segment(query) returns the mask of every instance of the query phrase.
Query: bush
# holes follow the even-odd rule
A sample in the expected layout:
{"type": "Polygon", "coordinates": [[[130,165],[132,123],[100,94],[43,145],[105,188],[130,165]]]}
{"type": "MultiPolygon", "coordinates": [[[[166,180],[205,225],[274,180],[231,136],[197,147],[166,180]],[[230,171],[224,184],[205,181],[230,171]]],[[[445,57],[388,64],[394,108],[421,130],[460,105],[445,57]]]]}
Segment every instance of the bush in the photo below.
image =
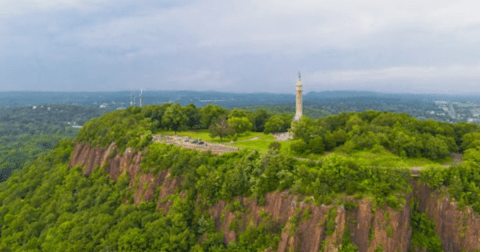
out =
{"type": "Polygon", "coordinates": [[[253,125],[249,120],[248,118],[244,117],[232,117],[227,120],[227,122],[228,126],[232,128],[237,134],[241,134],[247,131],[251,131],[253,126],[253,125]]]}
{"type": "Polygon", "coordinates": [[[422,136],[423,140],[424,149],[422,154],[423,156],[428,158],[434,160],[440,159],[445,157],[449,154],[449,150],[448,146],[444,141],[439,138],[429,135],[425,134],[422,136]]]}
{"type": "Polygon", "coordinates": [[[323,140],[321,136],[316,136],[312,139],[311,139],[308,145],[308,151],[312,153],[319,154],[323,154],[325,148],[323,140]]]}
{"type": "Polygon", "coordinates": [[[270,149],[277,150],[277,151],[280,150],[281,147],[281,143],[276,141],[272,141],[274,142],[271,142],[268,148],[270,149]]]}
{"type": "Polygon", "coordinates": [[[289,116],[281,115],[274,115],[266,121],[264,128],[264,132],[267,133],[282,132],[286,132],[290,126],[291,117],[290,119],[289,116]]]}
{"type": "Polygon", "coordinates": [[[297,154],[301,154],[306,152],[308,148],[308,147],[304,140],[302,139],[297,139],[292,141],[290,147],[293,152],[297,154]]]}

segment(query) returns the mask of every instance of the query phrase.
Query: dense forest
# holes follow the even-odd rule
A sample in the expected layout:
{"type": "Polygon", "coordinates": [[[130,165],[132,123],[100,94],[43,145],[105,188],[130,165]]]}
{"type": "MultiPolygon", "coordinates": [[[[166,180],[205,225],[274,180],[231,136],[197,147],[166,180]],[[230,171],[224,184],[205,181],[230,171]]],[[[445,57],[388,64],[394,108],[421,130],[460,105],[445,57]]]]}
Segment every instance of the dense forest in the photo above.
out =
{"type": "Polygon", "coordinates": [[[358,113],[342,113],[338,115],[313,120],[304,116],[299,123],[294,124],[294,132],[297,140],[292,147],[298,153],[323,153],[323,151],[331,151],[337,148],[345,152],[350,152],[356,150],[384,148],[399,156],[406,157],[424,157],[434,160],[443,158],[453,153],[475,147],[473,143],[477,138],[476,133],[480,127],[474,124],[462,123],[453,124],[433,121],[434,120],[419,121],[406,114],[395,114],[386,112],[367,111],[358,113]]]}
{"type": "MultiPolygon", "coordinates": [[[[237,198],[247,197],[260,205],[265,204],[266,193],[288,191],[301,197],[306,204],[342,206],[355,209],[356,199],[367,199],[377,208],[401,209],[407,202],[405,196],[411,192],[411,173],[408,168],[371,166],[346,155],[357,151],[388,151],[406,158],[424,157],[435,160],[455,152],[464,153],[463,163],[449,167],[433,166],[422,171],[420,179],[433,188],[442,188],[464,206],[471,206],[475,212],[480,212],[480,129],[478,125],[464,123],[450,124],[431,121],[419,121],[409,115],[370,111],[355,113],[346,113],[315,119],[305,117],[294,124],[294,137],[290,151],[281,151],[274,143],[266,154],[251,149],[228,153],[220,156],[160,143],[151,143],[152,135],[168,130],[174,131],[208,129],[213,136],[230,132],[224,137],[232,137],[246,131],[275,132],[289,130],[291,114],[270,114],[264,110],[249,112],[239,109],[228,110],[219,106],[209,105],[199,109],[193,105],[163,104],[110,112],[85,124],[74,141],[60,141],[54,149],[15,173],[10,179],[0,185],[0,251],[263,251],[277,248],[282,233],[287,227],[265,214],[258,225],[246,225],[244,229],[237,221],[232,221],[228,229],[236,231],[236,239],[228,244],[224,242],[224,233],[216,229],[209,208],[220,202],[226,202],[229,211],[240,214],[249,212],[237,198]],[[105,167],[98,167],[87,177],[80,166],[69,168],[68,164],[75,142],[105,148],[114,141],[120,155],[129,147],[143,153],[140,172],[135,179],[125,173],[116,180],[111,179],[105,167]],[[167,198],[171,205],[167,212],[157,210],[159,193],[164,189],[158,187],[153,201],[132,205],[134,191],[142,174],[158,174],[165,170],[174,178],[181,178],[181,187],[167,198]],[[325,151],[332,152],[322,156],[325,151]]],[[[435,225],[420,212],[414,211],[412,245],[428,251],[441,251],[440,241],[433,230],[435,225]]],[[[336,211],[330,210],[326,216],[325,233],[330,235],[335,228],[336,211]]],[[[342,238],[341,251],[357,251],[347,231],[342,238]]],[[[301,213],[302,220],[293,218],[288,226],[292,233],[300,223],[310,218],[310,213],[301,213]]]]}
{"type": "Polygon", "coordinates": [[[94,117],[98,117],[112,109],[101,109],[97,107],[89,106],[80,106],[60,104],[52,104],[50,105],[43,105],[13,108],[4,108],[0,109],[0,172],[1,176],[0,181],[5,181],[10,175],[13,170],[20,169],[26,164],[31,164],[37,157],[41,153],[46,153],[54,147],[57,142],[63,139],[77,137],[78,129],[71,127],[74,125],[82,125],[94,117]]]}

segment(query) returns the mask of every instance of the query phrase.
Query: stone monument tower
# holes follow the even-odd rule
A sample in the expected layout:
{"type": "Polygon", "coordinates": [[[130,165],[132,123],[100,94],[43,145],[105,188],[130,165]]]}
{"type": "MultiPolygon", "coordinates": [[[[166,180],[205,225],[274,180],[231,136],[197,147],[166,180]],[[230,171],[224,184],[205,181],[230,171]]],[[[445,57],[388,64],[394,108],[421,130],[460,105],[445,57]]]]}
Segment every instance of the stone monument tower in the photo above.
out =
{"type": "Polygon", "coordinates": [[[294,119],[295,121],[299,121],[303,114],[302,105],[302,85],[300,72],[299,71],[298,81],[297,79],[296,86],[296,113],[294,119]]]}

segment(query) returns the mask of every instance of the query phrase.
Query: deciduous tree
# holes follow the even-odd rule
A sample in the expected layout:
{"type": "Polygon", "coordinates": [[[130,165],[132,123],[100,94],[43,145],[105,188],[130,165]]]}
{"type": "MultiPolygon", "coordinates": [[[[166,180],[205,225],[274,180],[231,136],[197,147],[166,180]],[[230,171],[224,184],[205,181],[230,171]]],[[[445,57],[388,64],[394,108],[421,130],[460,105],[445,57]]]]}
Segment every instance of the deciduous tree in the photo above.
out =
{"type": "Polygon", "coordinates": [[[224,139],[222,138],[232,136],[235,134],[235,130],[233,129],[229,126],[225,117],[222,117],[217,123],[209,127],[210,135],[210,137],[214,138],[215,137],[220,137],[220,139],[224,139]]]}
{"type": "Polygon", "coordinates": [[[245,117],[232,117],[227,120],[227,122],[228,126],[235,130],[235,133],[240,134],[241,134],[247,131],[251,131],[253,126],[251,122],[245,117]]]}
{"type": "Polygon", "coordinates": [[[175,135],[177,131],[185,126],[189,119],[186,114],[184,108],[183,108],[178,104],[174,104],[168,108],[167,109],[164,114],[162,118],[162,123],[168,128],[175,131],[175,135]]]}
{"type": "Polygon", "coordinates": [[[202,125],[204,128],[208,128],[212,125],[216,123],[220,118],[220,117],[228,115],[227,114],[227,110],[223,108],[218,105],[213,105],[209,104],[199,110],[202,117],[201,120],[202,125]]]}

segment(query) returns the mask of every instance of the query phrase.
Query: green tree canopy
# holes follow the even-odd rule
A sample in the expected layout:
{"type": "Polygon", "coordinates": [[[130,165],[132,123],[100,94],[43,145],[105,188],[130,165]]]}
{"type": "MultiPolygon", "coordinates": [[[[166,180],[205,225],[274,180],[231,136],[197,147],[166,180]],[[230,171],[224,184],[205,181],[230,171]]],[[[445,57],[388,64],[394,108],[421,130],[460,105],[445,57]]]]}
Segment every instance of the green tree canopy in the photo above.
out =
{"type": "Polygon", "coordinates": [[[265,110],[261,109],[254,114],[253,119],[253,130],[257,132],[264,132],[265,127],[265,123],[266,123],[270,116],[265,110]]]}
{"type": "Polygon", "coordinates": [[[234,135],[235,134],[235,130],[229,126],[225,117],[221,117],[217,123],[209,127],[210,135],[210,137],[214,138],[215,137],[219,136],[221,140],[222,139],[225,137],[229,137],[234,135]]]}
{"type": "Polygon", "coordinates": [[[185,105],[184,109],[186,116],[187,114],[188,120],[186,126],[190,129],[199,128],[200,126],[201,120],[201,116],[199,110],[196,108],[194,104],[190,104],[186,106],[185,105]]]}
{"type": "Polygon", "coordinates": [[[233,108],[228,114],[228,118],[236,117],[240,118],[243,117],[247,117],[247,113],[244,111],[238,108],[233,108]]]}
{"type": "Polygon", "coordinates": [[[237,134],[241,134],[247,131],[251,131],[253,126],[251,122],[245,117],[232,117],[227,120],[227,122],[228,126],[233,129],[237,134]]]}
{"type": "Polygon", "coordinates": [[[180,105],[178,104],[174,104],[172,105],[166,109],[165,113],[162,118],[162,123],[168,128],[175,131],[176,132],[180,130],[181,129],[186,127],[189,120],[184,108],[180,105]]]}
{"type": "Polygon", "coordinates": [[[265,123],[264,132],[267,133],[282,132],[286,132],[290,127],[290,125],[292,120],[290,116],[285,114],[281,115],[275,115],[269,118],[265,123]]]}
{"type": "Polygon", "coordinates": [[[213,105],[209,104],[199,110],[202,117],[201,121],[202,125],[204,128],[208,128],[212,125],[216,123],[222,116],[226,116],[228,111],[218,105],[213,105]]]}

